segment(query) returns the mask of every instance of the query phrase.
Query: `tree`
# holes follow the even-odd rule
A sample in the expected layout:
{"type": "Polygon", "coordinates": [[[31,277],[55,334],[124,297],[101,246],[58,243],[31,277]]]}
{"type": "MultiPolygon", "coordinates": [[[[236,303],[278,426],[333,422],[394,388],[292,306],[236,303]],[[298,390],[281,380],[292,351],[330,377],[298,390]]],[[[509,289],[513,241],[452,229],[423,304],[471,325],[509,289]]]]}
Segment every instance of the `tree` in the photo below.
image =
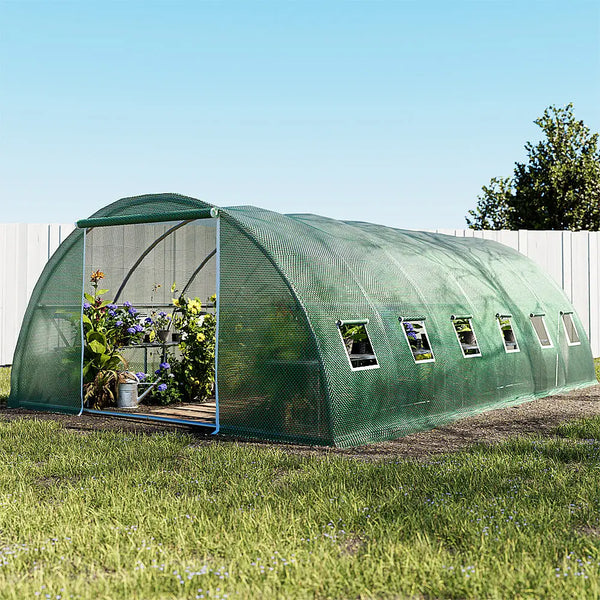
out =
{"type": "Polygon", "coordinates": [[[542,117],[534,121],[543,131],[545,138],[536,144],[527,141],[525,148],[528,156],[526,164],[516,163],[513,178],[492,178],[489,185],[482,188],[483,194],[479,196],[476,209],[470,210],[466,219],[469,228],[476,229],[541,229],[600,230],[600,152],[597,133],[591,133],[584,123],[575,119],[572,103],[563,108],[552,106],[546,109],[542,117]]]}
{"type": "Polygon", "coordinates": [[[490,182],[489,186],[482,186],[483,194],[479,196],[476,211],[470,210],[469,214],[475,219],[472,221],[466,216],[467,223],[471,229],[509,229],[511,225],[510,217],[513,210],[511,206],[513,192],[512,191],[513,182],[511,178],[492,178],[490,182]]]}

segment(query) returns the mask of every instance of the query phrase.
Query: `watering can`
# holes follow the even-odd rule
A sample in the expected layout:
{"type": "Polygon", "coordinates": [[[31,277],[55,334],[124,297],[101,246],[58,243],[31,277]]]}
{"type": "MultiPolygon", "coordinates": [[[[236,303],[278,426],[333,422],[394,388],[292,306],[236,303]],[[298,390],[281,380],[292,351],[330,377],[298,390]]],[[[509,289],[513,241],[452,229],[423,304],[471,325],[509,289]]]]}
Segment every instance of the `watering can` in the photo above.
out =
{"type": "Polygon", "coordinates": [[[125,371],[119,373],[118,382],[117,408],[137,409],[139,404],[147,394],[151,391],[154,386],[160,382],[160,378],[151,384],[149,386],[147,390],[138,396],[138,390],[139,378],[133,372],[125,371]]]}

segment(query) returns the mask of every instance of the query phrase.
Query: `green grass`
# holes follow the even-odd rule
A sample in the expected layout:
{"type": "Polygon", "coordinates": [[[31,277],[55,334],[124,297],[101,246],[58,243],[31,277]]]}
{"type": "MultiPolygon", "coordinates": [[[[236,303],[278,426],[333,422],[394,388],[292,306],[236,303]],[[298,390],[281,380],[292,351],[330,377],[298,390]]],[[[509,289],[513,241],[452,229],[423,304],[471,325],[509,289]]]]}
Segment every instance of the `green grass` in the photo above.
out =
{"type": "MultiPolygon", "coordinates": [[[[421,463],[410,461],[365,463],[342,457],[299,457],[277,448],[268,449],[223,442],[198,443],[192,436],[170,433],[151,436],[113,432],[75,433],[52,421],[0,422],[0,599],[73,599],[362,598],[589,598],[600,597],[600,487],[597,480],[600,455],[600,417],[565,423],[555,430],[559,438],[514,440],[491,447],[478,447],[421,463]]],[[[9,370],[0,368],[0,399],[9,392],[9,370]]]]}
{"type": "Polygon", "coordinates": [[[342,457],[310,457],[229,442],[198,443],[192,436],[173,433],[151,435],[111,432],[80,433],[67,430],[55,422],[28,420],[0,423],[0,598],[99,598],[122,599],[179,598],[483,598],[594,598],[600,596],[600,488],[598,481],[600,419],[561,428],[562,438],[515,440],[492,447],[480,447],[427,461],[362,462],[342,457]]]}
{"type": "Polygon", "coordinates": [[[0,367],[0,406],[5,404],[10,392],[10,374],[11,370],[10,367],[0,367]]]}

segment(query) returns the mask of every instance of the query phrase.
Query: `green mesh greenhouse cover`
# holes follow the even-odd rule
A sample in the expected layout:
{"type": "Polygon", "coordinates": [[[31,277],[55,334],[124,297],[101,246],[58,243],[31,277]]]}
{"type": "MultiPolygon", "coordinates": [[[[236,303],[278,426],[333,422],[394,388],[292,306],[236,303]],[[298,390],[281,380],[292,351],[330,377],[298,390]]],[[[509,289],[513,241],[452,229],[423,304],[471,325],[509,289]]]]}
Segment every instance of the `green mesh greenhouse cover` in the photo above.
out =
{"type": "Polygon", "coordinates": [[[218,209],[198,200],[173,194],[132,197],[113,203],[83,222],[50,259],[33,293],[20,335],[13,366],[10,406],[79,413],[83,408],[81,392],[81,333],[82,289],[90,268],[100,268],[114,278],[109,287],[114,290],[121,283],[129,297],[140,303],[159,276],[189,283],[196,295],[217,292],[216,429],[225,433],[309,443],[349,446],[398,437],[478,412],[596,383],[590,346],[581,323],[563,291],[530,260],[505,246],[490,241],[400,230],[364,222],[344,222],[313,215],[284,215],[248,206],[218,209]],[[214,278],[197,276],[197,270],[211,259],[214,278]],[[150,244],[155,251],[150,265],[144,257],[150,244]]]}

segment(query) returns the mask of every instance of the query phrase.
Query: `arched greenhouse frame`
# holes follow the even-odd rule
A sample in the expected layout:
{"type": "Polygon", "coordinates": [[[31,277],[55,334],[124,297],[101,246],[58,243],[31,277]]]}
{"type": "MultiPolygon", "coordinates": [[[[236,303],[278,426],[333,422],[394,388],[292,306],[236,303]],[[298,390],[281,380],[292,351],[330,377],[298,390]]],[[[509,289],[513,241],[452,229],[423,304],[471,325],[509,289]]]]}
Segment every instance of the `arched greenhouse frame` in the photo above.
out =
{"type": "MultiPolygon", "coordinates": [[[[314,444],[350,446],[394,438],[446,423],[459,417],[596,383],[591,350],[581,322],[563,291],[529,259],[493,241],[395,229],[370,223],[340,221],[314,215],[284,215],[249,206],[221,208],[178,194],[160,194],[121,199],[82,221],[49,261],[32,294],[19,338],[12,371],[10,406],[78,414],[89,412],[192,424],[212,432],[314,444]],[[192,406],[169,406],[140,411],[86,405],[82,391],[84,292],[89,293],[89,274],[100,270],[112,304],[122,308],[125,301],[152,315],[160,308],[172,309],[172,298],[178,294],[202,298],[202,312],[216,316],[215,398],[192,406]]],[[[129,360],[152,371],[167,344],[139,342],[127,348],[129,360]]]]}

